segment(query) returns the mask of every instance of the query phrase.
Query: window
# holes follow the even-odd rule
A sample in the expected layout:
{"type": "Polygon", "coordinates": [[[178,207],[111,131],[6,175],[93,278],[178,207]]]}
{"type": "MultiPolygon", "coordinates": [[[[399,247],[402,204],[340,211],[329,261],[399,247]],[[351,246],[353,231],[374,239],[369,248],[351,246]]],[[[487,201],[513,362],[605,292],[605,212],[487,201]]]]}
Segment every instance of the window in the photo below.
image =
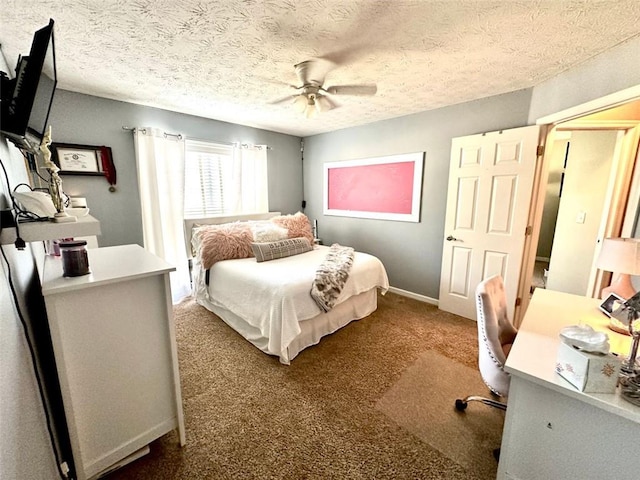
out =
{"type": "Polygon", "coordinates": [[[245,213],[262,213],[268,211],[268,195],[266,146],[231,146],[191,140],[187,140],[185,160],[185,203],[184,212],[185,218],[197,218],[245,213]]]}

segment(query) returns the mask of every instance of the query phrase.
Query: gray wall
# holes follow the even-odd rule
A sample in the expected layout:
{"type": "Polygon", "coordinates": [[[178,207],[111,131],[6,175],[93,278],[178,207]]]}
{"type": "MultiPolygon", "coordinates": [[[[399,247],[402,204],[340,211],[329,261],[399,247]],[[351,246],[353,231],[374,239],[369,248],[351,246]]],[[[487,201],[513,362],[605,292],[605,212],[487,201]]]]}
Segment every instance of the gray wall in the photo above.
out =
{"type": "Polygon", "coordinates": [[[444,222],[450,158],[451,138],[526,125],[531,94],[531,89],[514,92],[444,108],[311,137],[305,139],[304,168],[304,188],[307,205],[306,213],[312,219],[318,219],[319,235],[326,244],[337,242],[378,256],[386,266],[391,286],[432,298],[438,298],[442,250],[444,238],[444,222]],[[415,223],[329,216],[323,216],[323,163],[380,156],[425,151],[420,223],[415,223]]]}
{"type": "Polygon", "coordinates": [[[640,37],[639,37],[595,57],[576,68],[569,70],[538,85],[533,88],[529,118],[529,123],[534,124],[538,118],[570,108],[640,84],[640,37]]]}
{"type": "MultiPolygon", "coordinates": [[[[0,386],[0,436],[2,443],[0,450],[0,478],[58,478],[55,460],[45,421],[45,412],[39,393],[24,330],[17,313],[8,280],[9,270],[4,261],[0,259],[0,386]]],[[[43,321],[42,312],[35,311],[35,301],[28,302],[33,284],[39,285],[36,262],[43,257],[44,251],[41,242],[26,245],[25,250],[19,251],[12,245],[3,245],[2,249],[8,260],[20,307],[33,341],[33,326],[43,321]]],[[[21,154],[0,134],[0,158],[7,171],[11,187],[28,180],[21,154]]],[[[11,204],[3,172],[0,172],[0,207],[4,209],[11,204]]]]}
{"type": "Polygon", "coordinates": [[[100,246],[143,243],[141,216],[133,137],[132,132],[123,130],[121,126],[156,127],[171,133],[181,133],[187,137],[227,143],[236,142],[269,145],[273,149],[268,151],[269,187],[269,204],[271,210],[286,213],[294,213],[300,209],[302,198],[302,164],[300,158],[300,138],[288,135],[168,111],[65,91],[59,89],[55,95],[50,120],[53,142],[89,145],[105,145],[111,147],[117,172],[117,190],[114,194],[108,191],[109,185],[104,177],[91,177],[65,174],[62,178],[64,191],[71,196],[86,197],[91,212],[101,223],[102,234],[99,238],[100,246]]]}

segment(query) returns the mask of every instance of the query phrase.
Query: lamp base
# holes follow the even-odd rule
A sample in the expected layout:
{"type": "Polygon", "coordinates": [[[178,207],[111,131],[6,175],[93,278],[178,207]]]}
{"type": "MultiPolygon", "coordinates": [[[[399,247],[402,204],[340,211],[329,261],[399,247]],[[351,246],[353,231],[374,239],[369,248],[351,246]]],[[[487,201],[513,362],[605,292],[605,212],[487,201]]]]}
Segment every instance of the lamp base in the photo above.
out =
{"type": "Polygon", "coordinates": [[[66,212],[58,212],[52,217],[50,217],[50,220],[56,223],[68,223],[77,222],[77,217],[68,215],[66,212]]]}
{"type": "Polygon", "coordinates": [[[632,297],[636,292],[632,284],[630,279],[630,275],[626,274],[617,274],[611,284],[607,288],[602,289],[601,294],[601,299],[606,299],[610,294],[614,293],[626,300],[632,297]]]}
{"type": "Polygon", "coordinates": [[[613,331],[617,333],[629,336],[631,336],[631,333],[629,331],[629,327],[625,325],[614,317],[611,317],[609,321],[608,328],[613,331]]]}

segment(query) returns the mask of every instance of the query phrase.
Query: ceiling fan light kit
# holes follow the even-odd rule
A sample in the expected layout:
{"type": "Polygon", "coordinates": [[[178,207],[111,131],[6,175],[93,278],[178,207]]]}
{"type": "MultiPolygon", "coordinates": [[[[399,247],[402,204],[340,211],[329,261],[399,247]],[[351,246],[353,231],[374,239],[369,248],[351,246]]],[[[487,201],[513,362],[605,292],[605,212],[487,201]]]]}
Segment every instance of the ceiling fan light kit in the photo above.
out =
{"type": "Polygon", "coordinates": [[[311,93],[307,94],[301,94],[294,97],[293,103],[295,109],[301,113],[303,113],[306,118],[312,118],[316,117],[318,113],[321,113],[329,110],[333,107],[330,101],[324,96],[311,93]]]}
{"type": "MultiPolygon", "coordinates": [[[[339,106],[328,97],[332,95],[349,95],[368,96],[375,95],[377,91],[376,85],[340,85],[323,88],[324,79],[328,69],[336,64],[320,59],[312,59],[300,63],[293,66],[301,86],[293,86],[299,93],[293,96],[293,105],[295,110],[303,114],[307,118],[313,118],[319,113],[325,112],[339,106]]],[[[292,97],[286,97],[270,103],[281,103],[292,97]]]]}
{"type": "Polygon", "coordinates": [[[306,118],[314,118],[318,115],[318,111],[315,106],[315,104],[313,105],[309,104],[306,109],[304,113],[306,118]]]}
{"type": "Polygon", "coordinates": [[[294,107],[298,112],[302,113],[306,110],[307,106],[307,101],[306,97],[302,95],[299,95],[294,97],[293,103],[294,107]]]}
{"type": "Polygon", "coordinates": [[[329,101],[326,97],[322,96],[318,96],[315,101],[316,109],[321,113],[329,110],[333,107],[329,101]]]}

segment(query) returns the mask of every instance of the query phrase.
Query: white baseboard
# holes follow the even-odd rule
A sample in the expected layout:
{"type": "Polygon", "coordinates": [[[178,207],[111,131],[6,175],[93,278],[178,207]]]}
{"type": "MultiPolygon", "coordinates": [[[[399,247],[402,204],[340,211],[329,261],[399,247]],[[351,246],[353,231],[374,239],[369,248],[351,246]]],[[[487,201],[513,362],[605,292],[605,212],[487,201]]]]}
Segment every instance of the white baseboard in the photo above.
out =
{"type": "Polygon", "coordinates": [[[426,303],[431,304],[437,306],[439,305],[439,300],[419,294],[411,292],[405,290],[390,286],[389,288],[389,292],[393,293],[410,298],[426,303]]]}
{"type": "Polygon", "coordinates": [[[550,258],[548,257],[538,257],[537,255],[536,260],[537,261],[542,261],[549,262],[550,260],[550,258]]]}

